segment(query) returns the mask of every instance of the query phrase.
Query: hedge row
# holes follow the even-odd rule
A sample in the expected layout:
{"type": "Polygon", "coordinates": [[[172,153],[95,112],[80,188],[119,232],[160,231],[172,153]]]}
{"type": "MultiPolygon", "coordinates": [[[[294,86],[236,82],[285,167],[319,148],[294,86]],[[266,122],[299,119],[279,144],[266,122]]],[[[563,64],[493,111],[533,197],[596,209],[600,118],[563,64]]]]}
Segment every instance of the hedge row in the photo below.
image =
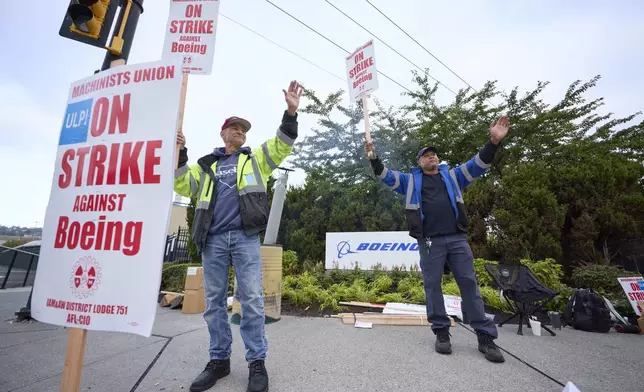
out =
{"type": "MultiPolygon", "coordinates": [[[[418,269],[409,270],[398,268],[386,271],[378,267],[372,271],[362,271],[358,269],[344,270],[336,269],[325,271],[323,263],[300,262],[294,251],[285,251],[283,257],[282,297],[299,307],[315,305],[321,310],[327,309],[338,312],[342,309],[338,302],[347,301],[374,302],[404,302],[425,305],[426,301],[421,274],[418,269]]],[[[622,315],[627,316],[634,313],[616,278],[622,276],[635,276],[639,275],[614,266],[598,265],[588,265],[577,268],[572,274],[571,283],[574,287],[591,288],[610,299],[622,315]]],[[[540,261],[522,260],[523,264],[528,266],[538,279],[550,288],[560,293],[547,307],[548,310],[562,311],[574,289],[562,282],[564,277],[561,265],[551,258],[540,261]]],[[[503,311],[509,311],[507,303],[501,301],[498,292],[492,285],[492,281],[484,266],[488,262],[496,265],[497,261],[475,259],[474,264],[482,298],[488,306],[503,311]]],[[[202,265],[190,263],[164,266],[162,278],[162,290],[181,292],[184,286],[187,267],[202,265]]],[[[460,291],[451,273],[443,277],[442,285],[443,293],[447,295],[460,295],[460,291]]],[[[229,273],[229,296],[233,293],[234,272],[231,266],[229,273]]]]}

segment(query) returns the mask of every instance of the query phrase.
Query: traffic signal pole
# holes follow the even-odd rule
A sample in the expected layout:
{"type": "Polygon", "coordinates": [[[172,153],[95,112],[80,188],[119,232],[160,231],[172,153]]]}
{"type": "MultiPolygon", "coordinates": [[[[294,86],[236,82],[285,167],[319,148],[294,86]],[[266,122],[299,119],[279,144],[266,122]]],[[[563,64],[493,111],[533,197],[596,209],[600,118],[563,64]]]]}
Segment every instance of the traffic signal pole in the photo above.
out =
{"type": "Polygon", "coordinates": [[[102,66],[100,72],[109,69],[113,61],[119,60],[123,60],[123,63],[127,63],[139,18],[143,11],[143,0],[121,0],[120,9],[113,36],[112,47],[123,45],[119,54],[114,53],[108,49],[102,66]]]}

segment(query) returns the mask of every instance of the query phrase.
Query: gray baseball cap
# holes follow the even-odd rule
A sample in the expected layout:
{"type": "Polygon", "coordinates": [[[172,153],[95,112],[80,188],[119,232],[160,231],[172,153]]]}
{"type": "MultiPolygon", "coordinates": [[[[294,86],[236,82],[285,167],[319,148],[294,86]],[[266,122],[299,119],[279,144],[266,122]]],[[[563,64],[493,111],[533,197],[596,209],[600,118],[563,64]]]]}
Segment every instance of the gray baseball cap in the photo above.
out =
{"type": "Polygon", "coordinates": [[[437,154],[438,153],[438,149],[436,147],[432,146],[429,146],[425,147],[420,150],[419,151],[417,155],[417,161],[425,152],[429,151],[432,151],[437,154]]]}

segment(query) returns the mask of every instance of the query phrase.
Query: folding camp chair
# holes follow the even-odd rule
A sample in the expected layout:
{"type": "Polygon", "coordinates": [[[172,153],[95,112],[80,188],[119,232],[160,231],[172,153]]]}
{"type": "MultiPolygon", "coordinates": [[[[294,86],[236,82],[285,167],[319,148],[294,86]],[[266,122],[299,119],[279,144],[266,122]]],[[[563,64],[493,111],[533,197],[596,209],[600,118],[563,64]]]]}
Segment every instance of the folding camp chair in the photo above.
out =
{"type": "MultiPolygon", "coordinates": [[[[499,327],[518,316],[519,320],[518,335],[523,335],[522,328],[524,318],[525,318],[527,327],[531,329],[529,321],[530,317],[540,310],[559,293],[548,288],[535,277],[527,266],[523,265],[509,265],[485,264],[486,269],[503,299],[507,301],[512,309],[514,314],[498,324],[499,327]]],[[[542,324],[542,328],[548,332],[553,336],[557,336],[554,332],[542,324]]]]}

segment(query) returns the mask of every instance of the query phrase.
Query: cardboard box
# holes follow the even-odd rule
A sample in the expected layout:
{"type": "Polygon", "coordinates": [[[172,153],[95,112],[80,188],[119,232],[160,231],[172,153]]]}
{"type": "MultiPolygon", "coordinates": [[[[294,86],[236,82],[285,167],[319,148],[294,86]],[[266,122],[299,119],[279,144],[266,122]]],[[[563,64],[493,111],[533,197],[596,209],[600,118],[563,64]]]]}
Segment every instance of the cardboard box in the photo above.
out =
{"type": "Polygon", "coordinates": [[[184,290],[196,290],[204,288],[203,275],[203,267],[188,267],[187,269],[184,290]]]}
{"type": "Polygon", "coordinates": [[[196,290],[185,290],[183,299],[182,308],[182,313],[188,314],[192,314],[201,313],[205,311],[205,293],[203,288],[196,290]]]}

